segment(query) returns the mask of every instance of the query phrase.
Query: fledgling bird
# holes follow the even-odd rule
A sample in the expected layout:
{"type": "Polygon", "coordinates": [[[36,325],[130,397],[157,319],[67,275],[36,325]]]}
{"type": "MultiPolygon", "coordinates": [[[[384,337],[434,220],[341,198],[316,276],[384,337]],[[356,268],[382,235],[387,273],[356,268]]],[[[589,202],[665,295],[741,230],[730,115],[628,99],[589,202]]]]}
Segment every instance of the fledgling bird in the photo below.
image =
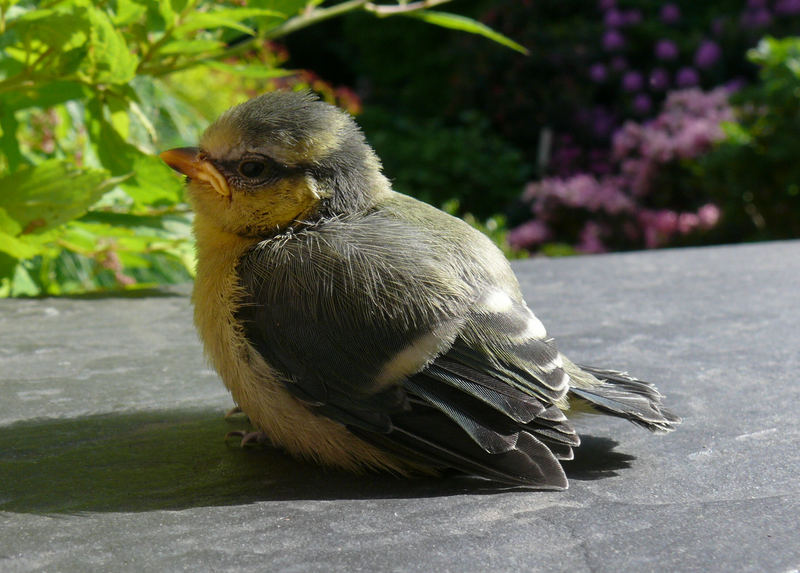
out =
{"type": "Polygon", "coordinates": [[[571,459],[580,439],[563,412],[577,402],[596,411],[622,417],[655,432],[671,431],[681,420],[661,407],[661,396],[654,386],[619,372],[576,366],[561,354],[541,323],[526,305],[508,261],[487,237],[455,217],[393,190],[381,171],[381,164],[351,116],[305,92],[273,92],[261,96],[228,110],[204,132],[199,148],[174,149],[160,154],[166,163],[189,178],[188,191],[194,209],[198,264],[194,291],[195,321],[207,354],[238,405],[270,441],[298,457],[350,470],[378,469],[403,474],[436,473],[446,467],[504,483],[562,490],[569,484],[559,461],[571,459]]]}

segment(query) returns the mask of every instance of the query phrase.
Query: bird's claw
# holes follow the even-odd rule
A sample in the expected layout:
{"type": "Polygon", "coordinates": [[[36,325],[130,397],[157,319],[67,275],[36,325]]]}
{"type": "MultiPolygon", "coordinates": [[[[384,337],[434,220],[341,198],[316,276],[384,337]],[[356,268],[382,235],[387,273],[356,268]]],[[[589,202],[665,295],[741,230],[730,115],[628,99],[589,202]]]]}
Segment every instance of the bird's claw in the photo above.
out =
{"type": "Polygon", "coordinates": [[[236,430],[226,433],[225,438],[226,442],[230,438],[236,436],[241,437],[240,445],[242,448],[251,444],[255,445],[259,445],[271,442],[268,437],[264,432],[258,431],[254,431],[246,432],[242,430],[236,430]]]}
{"type": "Polygon", "coordinates": [[[228,419],[238,414],[243,413],[242,409],[238,406],[234,406],[234,407],[227,411],[224,416],[224,419],[228,419]]]}

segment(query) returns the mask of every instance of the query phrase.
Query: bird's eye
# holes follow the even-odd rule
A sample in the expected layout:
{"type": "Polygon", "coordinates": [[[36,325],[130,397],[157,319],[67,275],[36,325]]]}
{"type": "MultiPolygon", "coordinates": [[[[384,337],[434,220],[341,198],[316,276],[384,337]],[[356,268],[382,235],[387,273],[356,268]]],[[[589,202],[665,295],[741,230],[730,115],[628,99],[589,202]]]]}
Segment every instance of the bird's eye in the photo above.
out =
{"type": "Polygon", "coordinates": [[[239,172],[244,176],[248,178],[253,178],[257,177],[261,175],[265,168],[264,162],[248,160],[243,162],[239,166],[239,172]]]}

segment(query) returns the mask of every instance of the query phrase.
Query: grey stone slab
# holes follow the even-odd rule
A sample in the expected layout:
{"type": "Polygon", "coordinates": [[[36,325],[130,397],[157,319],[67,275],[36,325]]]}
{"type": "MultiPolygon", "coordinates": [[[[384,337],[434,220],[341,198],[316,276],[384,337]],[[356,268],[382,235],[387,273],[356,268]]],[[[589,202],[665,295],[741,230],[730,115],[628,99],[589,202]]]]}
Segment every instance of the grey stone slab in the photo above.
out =
{"type": "Polygon", "coordinates": [[[573,361],[624,369],[656,383],[685,422],[674,434],[656,437],[626,422],[592,415],[576,421],[585,441],[568,467],[571,489],[560,493],[496,488],[469,479],[402,480],[387,476],[351,476],[298,462],[268,448],[241,449],[222,440],[226,431],[246,426],[243,419],[223,420],[232,400],[204,361],[192,327],[188,287],[134,296],[0,301],[0,571],[489,571],[797,571],[800,566],[800,416],[800,241],[518,262],[514,265],[529,303],[573,361]]]}

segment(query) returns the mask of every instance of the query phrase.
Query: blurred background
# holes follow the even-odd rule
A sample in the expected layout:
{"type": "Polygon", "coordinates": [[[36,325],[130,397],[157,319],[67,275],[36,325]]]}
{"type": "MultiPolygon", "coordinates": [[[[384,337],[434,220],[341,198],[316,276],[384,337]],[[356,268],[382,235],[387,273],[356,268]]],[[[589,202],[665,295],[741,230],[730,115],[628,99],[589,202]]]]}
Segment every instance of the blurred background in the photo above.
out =
{"type": "Polygon", "coordinates": [[[800,237],[800,0],[644,1],[626,0],[445,0],[376,4],[364,1],[274,0],[216,2],[205,0],[56,0],[36,2],[0,0],[0,296],[54,295],[142,288],[191,280],[194,263],[191,222],[180,179],[158,160],[157,151],[196,143],[206,125],[228,107],[270,89],[310,89],[356,116],[396,189],[451,212],[487,233],[510,257],[554,256],[800,237]]]}

